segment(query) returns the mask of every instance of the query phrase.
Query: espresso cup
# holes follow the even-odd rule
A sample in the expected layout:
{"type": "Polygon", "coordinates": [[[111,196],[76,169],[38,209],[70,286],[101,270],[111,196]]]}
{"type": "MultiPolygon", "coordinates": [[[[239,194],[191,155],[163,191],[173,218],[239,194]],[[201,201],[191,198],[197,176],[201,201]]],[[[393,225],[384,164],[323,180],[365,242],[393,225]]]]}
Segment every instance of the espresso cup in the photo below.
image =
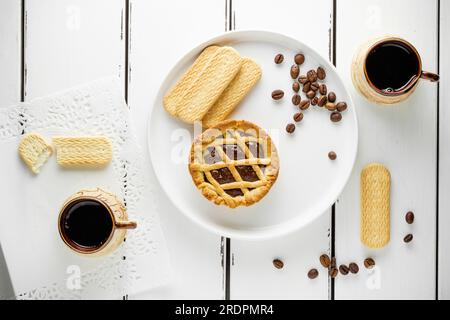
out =
{"type": "Polygon", "coordinates": [[[439,79],[439,75],[422,70],[422,60],[416,48],[409,42],[401,38],[393,36],[384,36],[372,39],[361,45],[355,54],[352,62],[351,71],[352,80],[355,87],[366,99],[377,104],[384,105],[396,104],[405,100],[413,93],[421,78],[435,83],[439,79]]]}
{"type": "Polygon", "coordinates": [[[94,257],[106,255],[117,249],[124,240],[128,229],[133,229],[137,226],[136,222],[129,221],[127,213],[124,206],[115,195],[99,188],[95,189],[82,190],[69,197],[63,205],[58,218],[58,225],[59,233],[64,243],[72,250],[81,255],[94,257]]]}

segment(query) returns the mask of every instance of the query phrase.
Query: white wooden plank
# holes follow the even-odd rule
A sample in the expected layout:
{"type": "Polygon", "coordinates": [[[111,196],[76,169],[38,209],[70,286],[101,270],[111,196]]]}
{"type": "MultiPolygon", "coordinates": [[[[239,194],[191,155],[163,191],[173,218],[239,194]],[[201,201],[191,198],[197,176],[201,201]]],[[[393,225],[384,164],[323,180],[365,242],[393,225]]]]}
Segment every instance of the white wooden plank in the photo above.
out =
{"type": "Polygon", "coordinates": [[[396,34],[410,40],[422,54],[424,70],[437,71],[437,1],[405,0],[381,0],[361,1],[343,0],[337,2],[337,67],[351,89],[357,109],[360,133],[359,153],[352,177],[337,204],[336,213],[336,251],[338,263],[358,262],[361,271],[355,276],[339,276],[336,281],[336,299],[435,299],[436,242],[436,199],[437,85],[423,81],[409,100],[401,105],[389,107],[381,107],[370,104],[354,91],[350,78],[351,60],[357,46],[373,35],[396,34]],[[391,208],[391,241],[387,247],[376,251],[366,249],[359,240],[359,178],[362,167],[371,162],[382,162],[389,168],[392,177],[391,208]],[[362,267],[363,259],[370,255],[376,260],[377,268],[370,273],[362,267]],[[404,216],[409,209],[417,216],[413,225],[406,224],[404,216]],[[403,243],[403,237],[409,233],[414,234],[414,240],[409,244],[403,243]]]}
{"type": "Polygon", "coordinates": [[[122,76],[124,72],[124,61],[125,49],[123,33],[123,17],[125,1],[121,0],[99,0],[95,1],[83,0],[26,0],[26,52],[25,56],[26,66],[26,100],[30,99],[101,77],[116,75],[122,76]]]}
{"type": "MultiPolygon", "coordinates": [[[[0,107],[5,107],[16,103],[20,101],[21,83],[21,2],[18,0],[5,0],[0,2],[0,41],[2,45],[0,52],[0,107]]],[[[8,298],[14,295],[8,271],[2,252],[0,244],[0,298],[8,298]]]]}
{"type": "MultiPolygon", "coordinates": [[[[187,52],[196,45],[213,36],[224,31],[225,0],[163,1],[131,0],[130,37],[131,44],[129,61],[130,65],[129,102],[141,142],[146,145],[147,120],[159,87],[172,66],[187,52]]],[[[189,220],[176,209],[158,185],[152,172],[156,185],[155,192],[172,262],[174,281],[170,286],[131,298],[172,299],[223,299],[222,273],[220,249],[220,237],[202,229],[189,220]]]]}
{"type": "MultiPolygon", "coordinates": [[[[310,225],[292,234],[278,238],[264,241],[251,241],[231,240],[232,261],[231,274],[231,299],[327,299],[329,295],[328,277],[327,272],[319,267],[319,256],[323,253],[329,253],[330,247],[330,210],[310,225]],[[317,267],[321,275],[313,281],[307,278],[307,273],[311,267],[317,267]],[[284,261],[284,268],[280,270],[274,268],[272,262],[276,257],[284,261]]],[[[241,0],[233,0],[233,8],[235,12],[235,22],[236,30],[245,29],[257,29],[268,30],[283,33],[294,37],[315,49],[325,57],[329,58],[330,48],[332,1],[323,1],[319,3],[305,0],[287,0],[279,1],[261,0],[256,7],[254,2],[241,0]],[[310,32],[308,26],[314,26],[314,32],[310,32]]]]}
{"type": "Polygon", "coordinates": [[[440,1],[440,73],[441,77],[440,82],[440,91],[439,102],[440,106],[439,117],[439,212],[439,255],[438,259],[439,263],[438,273],[438,298],[447,300],[450,299],[450,276],[448,270],[450,270],[450,231],[448,227],[450,226],[450,200],[448,196],[450,188],[450,168],[448,165],[450,162],[450,93],[448,89],[450,85],[450,62],[448,58],[450,55],[450,1],[440,1]]]}

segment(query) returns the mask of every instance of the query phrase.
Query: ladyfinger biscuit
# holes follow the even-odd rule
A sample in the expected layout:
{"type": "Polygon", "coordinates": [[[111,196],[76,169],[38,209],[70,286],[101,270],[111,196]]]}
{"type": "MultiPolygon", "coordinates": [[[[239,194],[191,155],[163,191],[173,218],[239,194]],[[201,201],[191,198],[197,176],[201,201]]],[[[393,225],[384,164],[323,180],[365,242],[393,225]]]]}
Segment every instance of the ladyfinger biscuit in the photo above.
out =
{"type": "Polygon", "coordinates": [[[360,233],[361,240],[363,244],[370,248],[382,248],[390,241],[390,190],[391,178],[388,169],[381,164],[377,163],[373,163],[366,166],[361,173],[361,184],[360,188],[361,196],[361,210],[360,233]]]}
{"type": "Polygon", "coordinates": [[[45,163],[51,155],[53,151],[51,146],[48,144],[42,136],[36,133],[30,133],[25,136],[21,141],[19,145],[19,154],[21,158],[34,174],[38,174],[40,171],[40,169],[45,163]]]}
{"type": "Polygon", "coordinates": [[[243,58],[240,70],[236,76],[211,108],[205,115],[202,120],[204,126],[211,127],[220,121],[225,120],[228,116],[251,90],[261,77],[261,69],[256,62],[249,58],[243,58]]]}
{"type": "Polygon", "coordinates": [[[242,60],[237,51],[230,47],[222,47],[214,54],[212,58],[195,78],[189,89],[181,93],[182,96],[177,105],[176,113],[178,118],[187,123],[193,123],[202,119],[206,112],[210,109],[233,79],[238,72],[241,66],[242,60]]]}
{"type": "Polygon", "coordinates": [[[112,159],[112,146],[108,138],[100,136],[86,136],[82,137],[54,137],[53,141],[56,147],[57,161],[60,166],[68,168],[105,167],[112,159]]]}
{"type": "Polygon", "coordinates": [[[192,85],[205,67],[218,51],[221,48],[217,46],[212,46],[205,48],[195,61],[193,65],[188,69],[168,94],[164,97],[163,102],[165,108],[172,116],[176,117],[177,107],[181,100],[185,92],[187,92],[192,85]]]}

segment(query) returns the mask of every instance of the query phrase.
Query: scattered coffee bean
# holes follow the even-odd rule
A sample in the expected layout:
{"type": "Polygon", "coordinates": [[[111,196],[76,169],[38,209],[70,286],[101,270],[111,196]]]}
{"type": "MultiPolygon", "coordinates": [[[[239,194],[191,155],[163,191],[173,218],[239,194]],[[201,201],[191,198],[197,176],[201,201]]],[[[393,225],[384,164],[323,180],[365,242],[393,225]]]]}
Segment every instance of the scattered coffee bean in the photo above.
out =
{"type": "Polygon", "coordinates": [[[313,82],[317,81],[317,74],[315,70],[309,70],[307,73],[307,75],[308,81],[313,82]]]}
{"type": "Polygon", "coordinates": [[[304,117],[303,113],[299,112],[297,113],[295,113],[293,117],[294,121],[296,122],[300,122],[303,118],[304,117]]]}
{"type": "Polygon", "coordinates": [[[334,151],[330,151],[328,154],[329,159],[332,160],[336,160],[337,156],[337,155],[334,151]]]}
{"type": "Polygon", "coordinates": [[[329,92],[328,97],[328,101],[333,102],[337,101],[336,100],[336,94],[333,92],[329,92]]]}
{"type": "Polygon", "coordinates": [[[364,261],[364,264],[365,268],[370,269],[371,269],[375,266],[375,262],[374,259],[370,258],[366,258],[364,261]]]}
{"type": "Polygon", "coordinates": [[[301,100],[301,99],[300,95],[296,94],[295,93],[292,97],[292,103],[295,105],[299,105],[301,100]]]}
{"type": "Polygon", "coordinates": [[[305,93],[307,93],[309,90],[310,92],[311,84],[310,82],[306,82],[303,86],[302,92],[303,91],[305,93]]]}
{"type": "Polygon", "coordinates": [[[282,269],[284,267],[284,263],[280,260],[278,259],[274,259],[273,262],[274,267],[278,269],[282,269]]]}
{"type": "Polygon", "coordinates": [[[310,90],[317,91],[318,91],[319,87],[319,84],[317,82],[313,82],[315,83],[312,83],[310,87],[312,89],[310,90]]]}
{"type": "Polygon", "coordinates": [[[331,268],[336,267],[336,257],[331,257],[331,259],[330,266],[333,267],[331,268]]]}
{"type": "Polygon", "coordinates": [[[325,106],[329,111],[335,111],[336,109],[336,104],[332,102],[327,102],[325,106]]]}
{"type": "Polygon", "coordinates": [[[338,270],[336,267],[331,267],[333,268],[330,268],[329,272],[329,276],[334,279],[335,278],[337,277],[339,271],[338,270]]]}
{"type": "Polygon", "coordinates": [[[299,83],[303,84],[303,85],[308,82],[308,80],[306,76],[305,75],[301,75],[298,79],[299,83]]]}
{"type": "Polygon", "coordinates": [[[294,82],[292,86],[292,88],[294,92],[298,92],[300,89],[300,84],[298,82],[294,82]]]}
{"type": "Polygon", "coordinates": [[[346,275],[349,273],[349,267],[343,264],[339,266],[339,270],[341,274],[346,275]]]}
{"type": "Polygon", "coordinates": [[[336,104],[336,109],[340,112],[342,112],[346,110],[347,109],[347,105],[346,102],[340,102],[336,104]]]}
{"type": "Polygon", "coordinates": [[[319,87],[319,93],[322,95],[326,95],[327,93],[327,86],[324,84],[320,84],[319,87]]]}
{"type": "Polygon", "coordinates": [[[314,106],[318,104],[318,97],[315,97],[311,100],[311,104],[314,106]]]}
{"type": "Polygon", "coordinates": [[[296,79],[299,75],[299,70],[300,72],[298,65],[295,64],[291,66],[290,72],[291,78],[296,79]]]}
{"type": "Polygon", "coordinates": [[[284,61],[284,57],[283,54],[277,54],[274,58],[275,65],[276,64],[280,64],[284,61]]]}
{"type": "Polygon", "coordinates": [[[326,72],[325,71],[322,67],[318,67],[317,70],[317,76],[320,80],[324,80],[326,76],[326,72]]]}
{"type": "Polygon", "coordinates": [[[299,65],[303,64],[305,60],[305,56],[304,55],[299,53],[300,54],[296,54],[294,58],[295,63],[298,65],[299,65]]]}
{"type": "Polygon", "coordinates": [[[404,242],[407,243],[411,242],[413,239],[413,235],[411,234],[409,234],[404,237],[404,242]]]}
{"type": "Polygon", "coordinates": [[[321,95],[318,101],[318,105],[321,107],[325,106],[327,102],[327,100],[328,100],[326,95],[322,95],[322,97],[321,95]]]}
{"type": "Polygon", "coordinates": [[[303,100],[301,101],[299,106],[301,110],[305,110],[309,108],[310,104],[310,101],[309,101],[305,99],[306,100],[303,100]]]}
{"type": "Polygon", "coordinates": [[[314,268],[312,269],[308,272],[308,278],[310,279],[314,279],[318,277],[319,273],[317,269],[314,268]]]}
{"type": "Polygon", "coordinates": [[[405,217],[405,219],[408,224],[412,224],[414,221],[414,213],[410,211],[408,212],[407,213],[405,217]]]}
{"type": "Polygon", "coordinates": [[[279,100],[283,98],[284,94],[285,93],[281,90],[274,90],[272,93],[272,98],[275,100],[279,100]]]}
{"type": "Polygon", "coordinates": [[[329,267],[331,262],[329,256],[326,254],[322,254],[320,257],[320,261],[321,265],[325,268],[328,268],[329,267]]]}
{"type": "Polygon", "coordinates": [[[342,116],[340,112],[335,111],[330,114],[330,120],[333,122],[338,122],[342,120],[342,116]]]}
{"type": "Polygon", "coordinates": [[[286,131],[291,134],[295,131],[295,125],[296,124],[290,123],[286,126],[286,131]]]}
{"type": "Polygon", "coordinates": [[[355,274],[359,272],[359,268],[357,264],[352,262],[352,263],[349,264],[349,269],[351,273],[355,274]]]}
{"type": "Polygon", "coordinates": [[[316,96],[316,92],[312,90],[311,90],[307,92],[306,95],[309,99],[311,99],[315,97],[316,96]]]}

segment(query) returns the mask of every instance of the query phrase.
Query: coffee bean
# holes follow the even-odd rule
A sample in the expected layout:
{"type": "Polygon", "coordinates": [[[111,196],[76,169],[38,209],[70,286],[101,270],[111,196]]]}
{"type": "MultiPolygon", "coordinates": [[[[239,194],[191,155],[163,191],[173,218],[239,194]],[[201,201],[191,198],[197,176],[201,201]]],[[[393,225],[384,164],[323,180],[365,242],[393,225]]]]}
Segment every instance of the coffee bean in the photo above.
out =
{"type": "Polygon", "coordinates": [[[307,92],[306,95],[309,99],[311,99],[315,97],[316,96],[316,92],[312,90],[311,90],[307,92]]]}
{"type": "Polygon", "coordinates": [[[405,219],[408,224],[412,224],[414,221],[414,213],[410,211],[408,212],[407,213],[405,217],[405,219]]]}
{"type": "Polygon", "coordinates": [[[296,79],[299,75],[299,70],[300,72],[298,65],[295,64],[291,66],[290,73],[292,79],[296,79]]]}
{"type": "Polygon", "coordinates": [[[328,268],[329,267],[331,262],[329,256],[326,254],[322,254],[319,259],[321,264],[324,268],[328,268]]]}
{"type": "Polygon", "coordinates": [[[300,75],[298,79],[299,83],[303,84],[303,85],[308,82],[308,80],[306,76],[304,75],[300,75]]]}
{"type": "Polygon", "coordinates": [[[292,134],[295,130],[295,124],[291,123],[290,123],[286,126],[286,130],[288,134],[289,133],[292,134]]]}
{"type": "Polygon", "coordinates": [[[364,261],[364,264],[365,268],[370,269],[371,269],[375,266],[375,262],[374,259],[370,258],[366,258],[364,261]]]}
{"type": "Polygon", "coordinates": [[[278,259],[274,259],[273,262],[274,267],[278,269],[282,269],[284,267],[284,263],[280,260],[278,259]]]}
{"type": "Polygon", "coordinates": [[[320,84],[319,87],[319,93],[322,95],[326,95],[327,93],[327,86],[324,84],[320,84]]]}
{"type": "Polygon", "coordinates": [[[332,256],[334,257],[331,257],[331,261],[330,266],[333,267],[331,268],[336,267],[336,257],[332,256]]]}
{"type": "Polygon", "coordinates": [[[359,272],[359,268],[357,264],[352,262],[352,263],[349,264],[349,269],[351,273],[355,274],[359,272]]]}
{"type": "Polygon", "coordinates": [[[310,85],[311,90],[316,91],[319,89],[319,84],[316,82],[315,82],[311,84],[311,87],[310,85]]]}
{"type": "Polygon", "coordinates": [[[309,108],[310,104],[310,101],[309,101],[305,99],[306,100],[303,100],[301,101],[299,106],[301,110],[305,110],[309,108]]]}
{"type": "Polygon", "coordinates": [[[274,58],[275,65],[276,64],[281,64],[284,60],[284,58],[283,54],[279,54],[281,53],[277,54],[274,58]]]}
{"type": "Polygon", "coordinates": [[[347,104],[344,102],[340,102],[336,104],[336,107],[339,112],[342,112],[346,110],[347,108],[347,104]]]}
{"type": "Polygon", "coordinates": [[[346,275],[349,273],[349,267],[343,264],[339,266],[339,270],[341,274],[346,275]]]}
{"type": "Polygon", "coordinates": [[[299,65],[303,64],[305,60],[305,56],[304,55],[299,53],[300,54],[296,54],[294,58],[295,63],[298,65],[299,65]]]}
{"type": "Polygon", "coordinates": [[[307,73],[307,75],[308,81],[313,82],[317,81],[317,74],[315,70],[309,70],[307,73]]]}
{"type": "Polygon", "coordinates": [[[299,122],[302,121],[303,117],[304,117],[303,113],[299,112],[297,113],[295,113],[293,117],[293,118],[295,122],[299,122]]]}
{"type": "Polygon", "coordinates": [[[342,120],[342,116],[340,112],[335,111],[330,114],[330,120],[333,122],[338,122],[342,120]]]}
{"type": "Polygon", "coordinates": [[[274,90],[272,93],[272,98],[275,100],[279,100],[283,98],[284,94],[285,93],[281,90],[274,90]]]}
{"type": "Polygon", "coordinates": [[[411,234],[409,234],[404,237],[404,242],[407,243],[411,242],[413,239],[413,235],[411,234]]]}
{"type": "Polygon", "coordinates": [[[321,107],[325,106],[327,102],[327,100],[328,100],[326,95],[322,95],[322,97],[321,95],[318,101],[318,105],[321,107]]]}
{"type": "Polygon", "coordinates": [[[336,109],[336,104],[331,102],[327,102],[325,106],[329,111],[335,111],[336,109]]]}
{"type": "Polygon", "coordinates": [[[314,106],[318,104],[318,97],[315,97],[311,100],[311,104],[314,106]]]}
{"type": "Polygon", "coordinates": [[[337,156],[337,155],[334,151],[330,151],[328,154],[329,159],[332,160],[336,160],[337,156]]]}
{"type": "Polygon", "coordinates": [[[329,272],[329,276],[334,279],[335,278],[337,277],[339,271],[338,270],[336,267],[331,267],[333,268],[330,268],[329,272]]]}
{"type": "Polygon", "coordinates": [[[312,269],[308,272],[308,277],[309,279],[313,279],[317,278],[317,277],[319,274],[318,270],[314,268],[312,269]]]}
{"type": "Polygon", "coordinates": [[[298,82],[294,82],[292,86],[292,88],[294,92],[298,92],[300,89],[300,84],[298,82]]]}
{"type": "Polygon", "coordinates": [[[333,92],[329,92],[328,97],[328,101],[333,102],[337,101],[336,100],[336,94],[333,92]]]}
{"type": "Polygon", "coordinates": [[[311,84],[310,82],[306,82],[303,86],[302,92],[303,91],[304,93],[308,93],[306,92],[310,91],[311,84]]]}
{"type": "Polygon", "coordinates": [[[292,97],[292,103],[295,105],[299,105],[301,100],[301,99],[300,95],[296,94],[295,93],[292,97]]]}
{"type": "Polygon", "coordinates": [[[326,72],[325,71],[322,67],[318,67],[317,70],[317,76],[320,80],[324,80],[326,76],[326,72]]]}

